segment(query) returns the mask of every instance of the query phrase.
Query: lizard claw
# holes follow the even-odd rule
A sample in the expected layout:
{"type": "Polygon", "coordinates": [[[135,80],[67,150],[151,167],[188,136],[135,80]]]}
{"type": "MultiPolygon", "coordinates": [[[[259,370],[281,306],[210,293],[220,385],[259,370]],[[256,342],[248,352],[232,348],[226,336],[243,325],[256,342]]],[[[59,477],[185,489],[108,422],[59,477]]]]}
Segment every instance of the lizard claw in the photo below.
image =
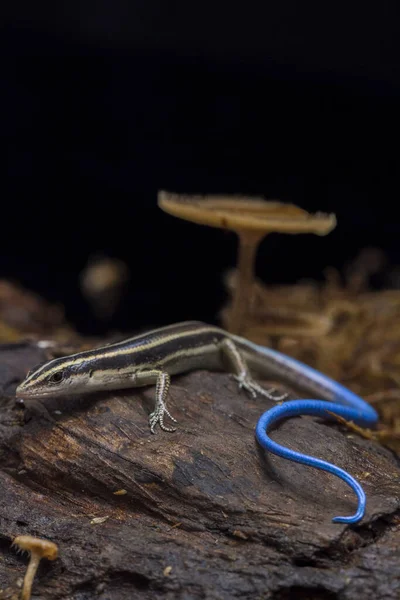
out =
{"type": "Polygon", "coordinates": [[[287,393],[277,396],[272,393],[276,391],[276,388],[272,388],[268,390],[266,390],[253,380],[249,378],[244,375],[235,375],[234,378],[238,383],[239,389],[243,388],[250,393],[253,398],[254,398],[259,394],[271,400],[276,401],[280,401],[286,398],[288,395],[287,393]]]}
{"type": "Polygon", "coordinates": [[[161,429],[167,432],[175,432],[177,428],[169,428],[164,425],[164,415],[166,414],[173,422],[177,422],[175,418],[170,414],[164,403],[161,403],[156,406],[154,411],[150,414],[149,418],[149,422],[151,433],[155,434],[154,429],[158,423],[161,429]]]}

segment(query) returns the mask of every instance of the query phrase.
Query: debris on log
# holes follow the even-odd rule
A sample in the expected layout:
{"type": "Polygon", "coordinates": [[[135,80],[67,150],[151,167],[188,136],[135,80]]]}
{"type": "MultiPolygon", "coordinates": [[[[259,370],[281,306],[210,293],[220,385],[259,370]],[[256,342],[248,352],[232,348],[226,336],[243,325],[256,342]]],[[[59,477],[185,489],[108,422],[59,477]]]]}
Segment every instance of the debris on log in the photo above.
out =
{"type": "Polygon", "coordinates": [[[61,306],[51,304],[45,301],[39,296],[9,281],[0,279],[0,342],[16,341],[22,338],[51,335],[59,339],[69,338],[75,333],[72,327],[65,322],[64,311],[61,306]]]}

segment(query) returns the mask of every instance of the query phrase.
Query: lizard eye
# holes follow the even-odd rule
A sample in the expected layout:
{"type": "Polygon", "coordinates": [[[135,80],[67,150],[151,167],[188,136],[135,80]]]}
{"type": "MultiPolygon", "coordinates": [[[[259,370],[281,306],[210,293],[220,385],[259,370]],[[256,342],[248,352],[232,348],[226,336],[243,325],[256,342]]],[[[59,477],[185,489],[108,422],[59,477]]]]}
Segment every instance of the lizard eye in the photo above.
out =
{"type": "Polygon", "coordinates": [[[49,382],[54,383],[60,383],[62,380],[64,376],[64,372],[62,371],[56,371],[56,372],[52,374],[49,378],[49,382]]]}

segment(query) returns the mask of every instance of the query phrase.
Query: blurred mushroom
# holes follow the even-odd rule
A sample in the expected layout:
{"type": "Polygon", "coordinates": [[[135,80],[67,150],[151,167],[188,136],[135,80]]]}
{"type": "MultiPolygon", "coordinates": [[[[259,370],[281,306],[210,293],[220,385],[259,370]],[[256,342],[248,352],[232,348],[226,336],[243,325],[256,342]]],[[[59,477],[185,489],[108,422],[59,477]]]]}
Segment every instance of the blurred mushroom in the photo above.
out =
{"type": "Polygon", "coordinates": [[[33,581],[40,562],[42,558],[53,561],[58,558],[58,546],[54,543],[45,539],[38,538],[28,535],[22,535],[16,537],[13,541],[13,546],[18,546],[19,549],[26,551],[30,554],[30,561],[25,575],[21,598],[23,600],[30,600],[33,581]]]}
{"type": "Polygon", "coordinates": [[[183,219],[197,223],[234,231],[239,237],[237,284],[235,288],[228,327],[230,331],[240,334],[251,298],[254,275],[255,260],[258,247],[263,238],[269,233],[278,232],[291,234],[306,233],[313,233],[319,235],[326,235],[336,227],[336,218],[334,214],[316,213],[312,214],[292,204],[287,204],[277,201],[268,201],[261,198],[249,198],[241,196],[189,196],[160,191],[158,195],[158,204],[161,209],[170,214],[183,219]]]}
{"type": "Polygon", "coordinates": [[[126,264],[122,261],[118,259],[101,256],[90,257],[86,266],[81,273],[80,278],[80,283],[82,292],[91,307],[97,318],[104,320],[112,317],[115,312],[122,295],[124,287],[129,278],[129,270],[126,264]]]}

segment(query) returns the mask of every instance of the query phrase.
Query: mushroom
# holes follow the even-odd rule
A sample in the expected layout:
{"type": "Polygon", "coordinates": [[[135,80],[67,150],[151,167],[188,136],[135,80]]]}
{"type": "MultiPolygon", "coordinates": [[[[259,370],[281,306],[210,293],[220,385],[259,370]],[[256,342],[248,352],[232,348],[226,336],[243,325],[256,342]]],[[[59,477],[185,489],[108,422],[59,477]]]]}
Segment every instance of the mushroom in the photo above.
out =
{"type": "Polygon", "coordinates": [[[45,558],[52,561],[58,557],[58,546],[53,542],[28,535],[22,535],[16,537],[13,541],[13,546],[18,546],[20,550],[27,551],[30,555],[30,560],[24,579],[21,600],[30,600],[31,596],[31,591],[34,578],[41,559],[45,558]]]}
{"type": "Polygon", "coordinates": [[[239,238],[237,277],[228,329],[237,334],[241,333],[251,297],[254,275],[255,258],[260,243],[268,233],[278,232],[291,234],[312,233],[322,236],[332,231],[336,225],[336,218],[334,214],[317,213],[312,214],[292,204],[288,204],[277,201],[268,201],[261,198],[249,198],[242,196],[192,196],[176,194],[164,191],[158,191],[158,206],[167,213],[183,219],[197,223],[234,231],[239,238]]]}

